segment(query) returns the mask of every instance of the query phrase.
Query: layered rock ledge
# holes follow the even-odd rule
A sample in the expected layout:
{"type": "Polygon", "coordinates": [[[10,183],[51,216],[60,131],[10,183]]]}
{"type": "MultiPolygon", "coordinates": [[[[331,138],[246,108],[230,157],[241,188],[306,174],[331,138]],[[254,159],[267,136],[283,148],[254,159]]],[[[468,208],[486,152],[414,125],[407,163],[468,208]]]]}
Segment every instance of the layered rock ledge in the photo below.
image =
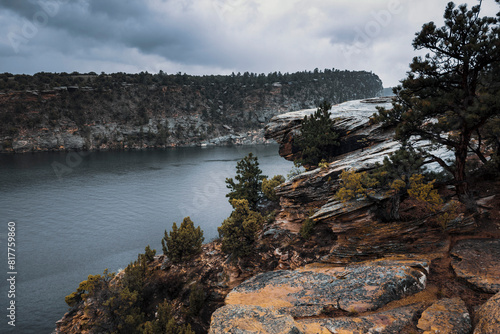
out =
{"type": "Polygon", "coordinates": [[[322,264],[313,264],[294,270],[280,270],[261,274],[251,278],[235,288],[229,293],[225,301],[226,305],[213,313],[210,334],[236,332],[243,333],[259,332],[264,333],[317,333],[316,328],[351,328],[355,326],[367,329],[385,322],[385,326],[396,326],[396,322],[404,326],[420,308],[415,306],[360,318],[325,318],[320,320],[310,317],[317,317],[332,310],[336,310],[351,314],[358,314],[377,310],[389,303],[425,289],[429,267],[429,261],[421,259],[390,259],[386,260],[377,260],[341,267],[322,264]]]}
{"type": "MultiPolygon", "coordinates": [[[[331,116],[340,135],[340,146],[334,160],[325,167],[311,170],[294,177],[277,188],[276,192],[280,199],[281,209],[273,228],[282,228],[297,234],[303,221],[309,217],[318,225],[327,226],[336,239],[330,250],[330,254],[323,257],[322,261],[340,264],[380,257],[386,254],[426,253],[434,251],[438,248],[447,250],[451,242],[446,233],[453,230],[464,233],[477,227],[473,216],[463,215],[443,228],[428,223],[426,219],[411,219],[387,224],[379,221],[381,202],[385,201],[387,196],[383,192],[370,198],[351,201],[346,205],[337,200],[335,195],[340,186],[339,174],[344,170],[366,171],[372,169],[388,155],[400,148],[400,144],[393,139],[393,130],[383,128],[377,124],[372,124],[370,117],[377,112],[378,107],[388,108],[392,107],[392,98],[386,97],[346,102],[332,107],[331,116]]],[[[280,154],[286,159],[293,160],[299,153],[294,145],[294,139],[300,133],[301,123],[304,117],[313,113],[312,109],[283,114],[273,117],[266,128],[266,137],[276,140],[280,145],[280,154]]],[[[409,206],[404,213],[408,216],[413,216],[415,208],[409,206]]],[[[445,157],[450,151],[434,152],[445,157]]],[[[424,147],[429,143],[420,142],[414,144],[424,147]]]]}
{"type": "Polygon", "coordinates": [[[462,240],[457,243],[451,251],[452,261],[452,266],[458,277],[464,279],[477,288],[489,293],[496,293],[500,291],[500,240],[471,239],[473,240],[462,240]]]}

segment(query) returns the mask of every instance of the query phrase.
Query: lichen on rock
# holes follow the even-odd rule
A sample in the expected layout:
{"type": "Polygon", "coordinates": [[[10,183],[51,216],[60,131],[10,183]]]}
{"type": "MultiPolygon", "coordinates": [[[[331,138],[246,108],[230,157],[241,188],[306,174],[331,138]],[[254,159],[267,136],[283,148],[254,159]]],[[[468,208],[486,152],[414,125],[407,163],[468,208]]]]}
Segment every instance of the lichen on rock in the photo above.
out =
{"type": "Polygon", "coordinates": [[[468,334],[472,330],[470,315],[464,302],[459,298],[446,298],[435,302],[423,312],[417,326],[419,329],[423,330],[425,334],[437,333],[444,334],[468,334]]]}
{"type": "Polygon", "coordinates": [[[478,309],[476,313],[476,324],[473,334],[495,334],[500,333],[500,293],[497,293],[478,309]]]}
{"type": "Polygon", "coordinates": [[[489,293],[496,293],[500,291],[500,239],[471,239],[458,241],[451,251],[452,261],[452,266],[458,277],[467,280],[469,283],[482,290],[489,293]]]}
{"type": "MultiPolygon", "coordinates": [[[[386,260],[377,260],[340,267],[326,264],[313,264],[294,270],[281,270],[268,272],[254,276],[233,289],[225,299],[226,306],[212,316],[212,323],[211,328],[224,328],[225,333],[231,332],[231,326],[241,326],[241,319],[245,319],[255,328],[268,326],[269,317],[288,316],[301,319],[320,315],[328,308],[332,308],[355,314],[376,310],[392,301],[397,300],[425,289],[429,265],[428,261],[420,259],[412,259],[402,260],[390,259],[386,260]],[[236,314],[241,318],[238,322],[232,321],[230,326],[224,322],[228,312],[236,314]],[[265,317],[260,316],[261,312],[265,317]]],[[[381,316],[361,320],[371,324],[381,322],[381,316]]],[[[310,322],[303,322],[310,327],[334,326],[330,323],[323,323],[314,325],[310,322]]],[[[287,321],[286,329],[290,327],[287,321]]],[[[345,318],[345,322],[352,321],[345,318]]]]}

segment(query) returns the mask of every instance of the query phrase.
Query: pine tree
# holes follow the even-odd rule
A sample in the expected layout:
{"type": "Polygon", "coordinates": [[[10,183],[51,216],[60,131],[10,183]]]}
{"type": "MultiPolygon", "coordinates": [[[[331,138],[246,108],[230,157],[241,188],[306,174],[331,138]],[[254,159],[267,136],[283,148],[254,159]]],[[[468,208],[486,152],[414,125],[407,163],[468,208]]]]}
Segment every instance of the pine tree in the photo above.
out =
{"type": "Polygon", "coordinates": [[[237,173],[234,180],[231,178],[226,178],[226,185],[230,192],[225,196],[229,198],[230,202],[236,199],[243,199],[247,200],[250,207],[253,211],[257,209],[257,204],[262,196],[262,180],[267,177],[262,175],[262,171],[259,167],[258,158],[251,153],[250,153],[237,163],[236,169],[237,173]]]}
{"type": "Polygon", "coordinates": [[[457,8],[451,1],[447,6],[444,13],[445,25],[439,29],[433,22],[425,24],[414,40],[413,45],[416,50],[429,50],[425,57],[414,57],[408,76],[395,91],[397,99],[390,111],[381,109],[375,118],[387,124],[396,126],[396,138],[402,141],[407,141],[415,138],[429,141],[439,147],[447,147],[454,152],[454,159],[452,163],[428,152],[428,157],[437,162],[454,177],[454,184],[458,197],[471,211],[475,211],[475,203],[468,187],[466,171],[466,165],[470,151],[481,157],[488,153],[487,147],[473,145],[479,138],[484,128],[499,117],[498,76],[491,75],[500,60],[500,44],[498,19],[491,17],[480,17],[481,3],[468,10],[467,5],[462,5],[457,8]]]}
{"type": "Polygon", "coordinates": [[[172,262],[176,263],[187,260],[201,251],[201,247],[204,241],[203,232],[199,226],[195,228],[193,223],[189,217],[185,217],[179,229],[174,221],[170,234],[165,231],[165,237],[161,240],[163,252],[172,262]]]}
{"type": "Polygon", "coordinates": [[[331,104],[325,101],[320,104],[320,105],[316,111],[310,116],[305,117],[301,125],[301,135],[297,138],[296,143],[301,153],[301,156],[299,160],[300,164],[306,167],[318,166],[319,162],[324,159],[328,160],[332,157],[334,148],[339,145],[338,138],[339,136],[335,129],[334,122],[331,118],[331,114],[329,111],[331,108],[331,104]]]}
{"type": "Polygon", "coordinates": [[[230,201],[234,209],[229,218],[226,219],[218,229],[219,235],[222,239],[222,251],[226,253],[231,254],[238,258],[248,255],[252,251],[252,246],[255,240],[256,234],[262,227],[264,220],[261,214],[250,209],[248,201],[244,199],[235,199],[230,201]]]}

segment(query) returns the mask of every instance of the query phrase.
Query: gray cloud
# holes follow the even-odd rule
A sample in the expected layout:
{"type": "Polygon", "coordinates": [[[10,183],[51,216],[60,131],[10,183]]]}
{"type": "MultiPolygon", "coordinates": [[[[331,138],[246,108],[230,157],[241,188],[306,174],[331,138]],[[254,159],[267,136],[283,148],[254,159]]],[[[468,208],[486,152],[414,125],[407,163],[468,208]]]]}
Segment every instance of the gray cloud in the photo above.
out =
{"type": "Polygon", "coordinates": [[[106,72],[121,71],[130,72],[163,70],[170,73],[181,71],[196,74],[223,73],[251,71],[256,72],[311,70],[315,68],[365,69],[379,74],[386,85],[393,85],[404,76],[413,55],[411,44],[414,34],[424,23],[432,20],[439,21],[448,0],[389,0],[379,1],[359,0],[355,2],[347,0],[95,0],[0,0],[0,18],[3,23],[0,32],[0,70],[17,73],[34,73],[40,71],[102,71],[106,72]]]}

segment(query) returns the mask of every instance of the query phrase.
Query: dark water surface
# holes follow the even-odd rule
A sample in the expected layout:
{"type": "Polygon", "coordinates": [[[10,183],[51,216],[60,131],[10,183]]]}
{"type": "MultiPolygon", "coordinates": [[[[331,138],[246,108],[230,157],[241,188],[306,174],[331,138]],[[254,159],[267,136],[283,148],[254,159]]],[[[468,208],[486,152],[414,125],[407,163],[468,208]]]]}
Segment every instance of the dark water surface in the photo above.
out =
{"type": "Polygon", "coordinates": [[[196,226],[201,225],[207,242],[217,236],[217,228],[232,210],[225,196],[227,189],[224,182],[226,177],[234,177],[236,162],[252,151],[257,156],[264,175],[288,174],[293,165],[278,156],[278,145],[262,146],[200,148],[178,148],[174,149],[130,152],[58,153],[46,153],[0,156],[0,285],[0,333],[50,333],[55,327],[54,323],[68,310],[63,298],[74,291],[89,274],[101,274],[107,267],[111,272],[126,267],[148,244],[160,253],[164,229],[170,230],[173,222],[181,223],[184,216],[190,216],[196,226]],[[15,298],[9,298],[8,265],[7,243],[9,222],[15,222],[15,298]],[[8,326],[9,302],[15,300],[16,312],[15,327],[8,326]]]}

